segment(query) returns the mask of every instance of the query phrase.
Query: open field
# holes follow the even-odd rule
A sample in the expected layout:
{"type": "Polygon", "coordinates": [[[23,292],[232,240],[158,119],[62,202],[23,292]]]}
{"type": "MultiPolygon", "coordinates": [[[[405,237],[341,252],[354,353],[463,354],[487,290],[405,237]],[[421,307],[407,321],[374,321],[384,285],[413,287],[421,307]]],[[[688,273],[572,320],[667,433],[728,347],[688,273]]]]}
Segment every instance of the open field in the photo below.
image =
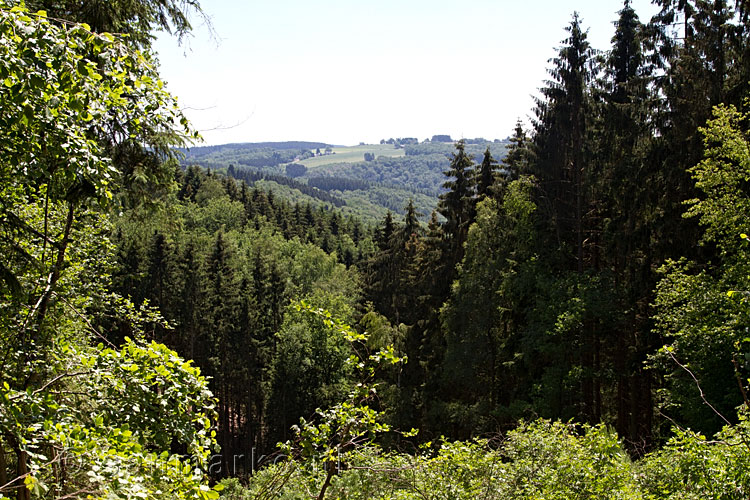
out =
{"type": "Polygon", "coordinates": [[[377,159],[378,156],[397,157],[401,157],[405,155],[404,149],[396,149],[392,144],[374,144],[372,145],[363,145],[348,147],[333,147],[333,154],[320,156],[306,159],[299,162],[309,169],[313,169],[320,166],[338,163],[347,163],[360,162],[364,161],[364,153],[373,153],[377,159]]]}

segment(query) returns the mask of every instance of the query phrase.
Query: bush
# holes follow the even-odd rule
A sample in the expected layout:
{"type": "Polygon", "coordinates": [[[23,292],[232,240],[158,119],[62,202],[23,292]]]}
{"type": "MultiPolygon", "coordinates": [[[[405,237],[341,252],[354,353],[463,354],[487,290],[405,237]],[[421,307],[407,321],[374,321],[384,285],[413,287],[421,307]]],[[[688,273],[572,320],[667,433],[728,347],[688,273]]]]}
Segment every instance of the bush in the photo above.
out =
{"type": "MultiPolygon", "coordinates": [[[[446,442],[439,445],[435,451],[429,442],[419,454],[387,453],[374,446],[361,449],[347,457],[347,467],[335,476],[328,491],[327,498],[368,499],[472,500],[478,498],[485,500],[499,499],[618,499],[641,498],[638,492],[634,465],[619,443],[615,434],[604,426],[588,427],[541,420],[524,424],[501,441],[446,442]]],[[[303,468],[292,464],[293,469],[269,468],[256,475],[251,482],[250,491],[263,491],[281,474],[288,474],[276,498],[305,498],[312,491],[317,491],[325,476],[321,467],[303,468]]],[[[283,483],[277,478],[275,484],[283,483]]]]}

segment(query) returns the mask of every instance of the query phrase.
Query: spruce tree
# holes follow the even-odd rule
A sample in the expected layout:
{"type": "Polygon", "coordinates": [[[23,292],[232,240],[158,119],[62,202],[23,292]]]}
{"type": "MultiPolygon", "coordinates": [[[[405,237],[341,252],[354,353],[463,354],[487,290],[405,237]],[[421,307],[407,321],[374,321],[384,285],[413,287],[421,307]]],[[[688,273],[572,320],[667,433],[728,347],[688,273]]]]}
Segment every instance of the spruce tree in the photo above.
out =
{"type": "Polygon", "coordinates": [[[582,29],[578,15],[574,13],[572,21],[566,29],[569,33],[556,57],[550,60],[554,66],[548,70],[551,78],[541,90],[542,98],[537,100],[535,127],[535,146],[538,154],[533,172],[539,181],[546,219],[551,222],[556,247],[560,248],[573,269],[580,273],[584,270],[585,248],[587,230],[585,218],[588,212],[588,205],[586,180],[589,158],[585,140],[589,131],[589,116],[596,115],[593,111],[589,85],[595,77],[592,62],[594,52],[587,40],[587,33],[582,29]]]}
{"type": "Polygon", "coordinates": [[[239,307],[238,286],[227,241],[220,230],[216,236],[206,263],[206,304],[208,308],[206,312],[206,331],[204,340],[208,357],[207,372],[212,378],[214,394],[218,396],[218,440],[224,451],[222,455],[222,471],[229,471],[232,446],[236,429],[236,421],[232,418],[235,405],[233,389],[234,370],[238,361],[236,357],[243,354],[242,346],[238,344],[239,307]]]}
{"type": "Polygon", "coordinates": [[[178,352],[183,353],[187,358],[196,360],[200,366],[205,366],[208,356],[206,352],[201,349],[202,344],[199,340],[199,336],[203,329],[202,319],[204,290],[203,285],[205,278],[203,274],[203,269],[196,256],[195,247],[193,241],[188,241],[178,259],[177,266],[176,279],[180,292],[179,302],[176,307],[176,317],[179,327],[177,331],[179,348],[178,352]]]}
{"type": "Polygon", "coordinates": [[[397,229],[393,251],[391,258],[395,260],[396,265],[395,269],[398,274],[395,281],[397,286],[395,299],[396,315],[399,321],[409,325],[413,324],[419,319],[415,305],[418,299],[418,289],[415,285],[414,278],[414,270],[417,263],[417,256],[422,248],[422,230],[418,218],[422,215],[417,212],[411,198],[405,209],[404,224],[397,229]]]}
{"type": "Polygon", "coordinates": [[[381,225],[376,228],[376,242],[380,251],[386,251],[390,246],[395,229],[392,213],[388,211],[385,216],[381,225]]]}
{"type": "Polygon", "coordinates": [[[448,170],[443,173],[449,178],[442,186],[448,190],[440,195],[437,210],[446,220],[443,226],[443,232],[446,249],[445,255],[449,268],[453,269],[463,256],[463,243],[465,242],[469,226],[473,220],[474,214],[474,192],[475,181],[472,175],[474,164],[472,157],[465,150],[465,141],[462,139],[456,143],[455,152],[448,170]]]}
{"type": "Polygon", "coordinates": [[[750,22],[745,1],[659,0],[662,9],[650,25],[652,37],[650,42],[658,48],[659,62],[664,69],[664,75],[657,80],[662,104],[654,118],[659,136],[651,154],[660,173],[655,179],[659,189],[667,193],[656,208],[660,217],[654,222],[654,229],[660,236],[653,248],[653,253],[659,256],[674,257],[680,254],[680,250],[690,250],[689,258],[709,259],[710,248],[697,246],[701,231],[696,222],[681,217],[684,201],[695,198],[697,193],[687,172],[688,168],[698,163],[703,156],[703,140],[699,130],[710,117],[713,106],[729,103],[742,108],[750,86],[750,53],[747,42],[750,35],[750,22]]]}
{"type": "MultiPolygon", "coordinates": [[[[591,421],[597,421],[602,411],[598,373],[601,339],[601,319],[599,303],[586,304],[588,300],[598,301],[599,280],[590,278],[596,275],[598,248],[596,244],[598,229],[594,218],[592,190],[596,175],[593,159],[591,137],[598,111],[594,105],[591,86],[598,68],[594,64],[594,53],[589,44],[578,14],[574,13],[572,21],[566,29],[568,35],[548,71],[551,78],[541,90],[542,98],[537,100],[534,142],[537,155],[532,172],[538,180],[538,201],[540,222],[550,227],[541,234],[548,234],[544,258],[551,274],[548,278],[555,293],[540,289],[537,318],[545,318],[552,310],[557,315],[529,330],[529,342],[542,346],[549,344],[549,331],[554,331],[566,341],[548,353],[544,378],[555,379],[566,373],[575,375],[572,380],[544,397],[556,403],[548,411],[561,418],[576,413],[591,421]],[[559,317],[576,317],[576,321],[560,323],[559,317]]],[[[538,353],[540,361],[544,359],[541,348],[538,353]]],[[[548,390],[554,388],[547,381],[548,390]]]]}
{"type": "Polygon", "coordinates": [[[471,408],[459,414],[445,415],[446,420],[452,419],[453,428],[461,428],[463,435],[498,430],[489,424],[491,415],[497,416],[492,424],[509,425],[514,423],[513,407],[519,408],[517,398],[526,397],[520,389],[528,390],[529,379],[523,380],[525,359],[530,359],[529,364],[539,365],[539,357],[533,355],[521,341],[524,323],[524,309],[529,300],[528,285],[534,282],[537,269],[532,263],[535,241],[535,205],[532,200],[533,184],[526,176],[509,183],[501,201],[489,198],[479,202],[476,223],[472,225],[466,245],[467,249],[449,299],[439,312],[445,339],[445,357],[442,363],[441,399],[471,408]]]}
{"type": "Polygon", "coordinates": [[[484,154],[483,159],[475,175],[476,191],[477,200],[480,200],[490,194],[492,187],[495,183],[496,179],[496,174],[498,166],[498,162],[494,159],[488,146],[484,154]]]}
{"type": "Polygon", "coordinates": [[[164,234],[156,230],[152,236],[149,250],[147,256],[147,264],[146,275],[147,277],[145,295],[150,301],[152,305],[160,309],[160,311],[168,317],[170,316],[169,305],[167,300],[167,296],[171,288],[170,283],[170,251],[164,234]]]}
{"type": "Polygon", "coordinates": [[[519,119],[516,123],[513,134],[510,138],[510,143],[507,147],[507,152],[502,161],[502,166],[504,170],[501,178],[503,182],[498,187],[501,191],[504,185],[513,180],[518,179],[521,174],[528,174],[534,157],[532,149],[533,145],[531,139],[527,134],[523,127],[522,123],[519,119]]]}
{"type": "Polygon", "coordinates": [[[653,201],[662,195],[655,190],[661,189],[648,153],[652,146],[652,98],[649,86],[652,80],[652,70],[643,48],[647,31],[627,0],[615,24],[616,29],[606,61],[605,74],[600,91],[604,102],[598,145],[601,170],[595,188],[602,203],[595,206],[601,229],[602,267],[611,270],[615,277],[614,293],[618,311],[612,318],[604,340],[610,347],[608,364],[617,378],[614,382],[615,399],[613,403],[617,431],[631,442],[648,441],[651,433],[653,408],[650,374],[643,367],[647,356],[657,347],[651,341],[649,310],[656,281],[651,254],[652,237],[648,220],[654,210],[653,201]]]}
{"type": "Polygon", "coordinates": [[[405,246],[409,240],[410,240],[414,237],[419,237],[421,231],[421,227],[419,223],[419,218],[422,214],[418,213],[414,205],[413,199],[410,198],[408,203],[405,208],[404,225],[397,230],[399,243],[401,246],[405,246]]]}

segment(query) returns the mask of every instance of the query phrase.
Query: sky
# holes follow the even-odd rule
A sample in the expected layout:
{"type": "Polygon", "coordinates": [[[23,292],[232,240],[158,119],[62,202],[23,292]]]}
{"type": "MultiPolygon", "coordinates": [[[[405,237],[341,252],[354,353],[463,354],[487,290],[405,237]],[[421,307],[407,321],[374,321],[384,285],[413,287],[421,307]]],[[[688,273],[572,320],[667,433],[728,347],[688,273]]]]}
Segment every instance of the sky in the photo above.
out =
{"type": "MultiPolygon", "coordinates": [[[[622,0],[530,0],[274,0],[270,1],[206,0],[201,3],[212,24],[212,31],[199,19],[195,19],[193,36],[179,45],[177,39],[161,33],[154,44],[160,63],[160,73],[195,128],[201,132],[206,146],[237,142],[287,141],[316,141],[339,145],[372,144],[391,137],[415,137],[420,140],[444,133],[456,138],[503,139],[511,134],[518,118],[528,124],[537,91],[548,77],[549,59],[555,56],[575,10],[579,13],[593,49],[608,50],[622,0]]],[[[632,6],[645,23],[657,9],[648,0],[632,0],[632,6]]]]}

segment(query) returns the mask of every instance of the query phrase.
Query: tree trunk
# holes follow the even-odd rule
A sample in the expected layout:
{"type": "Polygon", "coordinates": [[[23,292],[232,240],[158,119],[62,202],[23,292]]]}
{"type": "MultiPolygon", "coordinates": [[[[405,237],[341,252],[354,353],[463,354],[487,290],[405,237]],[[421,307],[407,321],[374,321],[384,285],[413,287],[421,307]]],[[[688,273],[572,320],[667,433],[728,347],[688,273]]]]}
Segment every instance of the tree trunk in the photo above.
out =
{"type": "Polygon", "coordinates": [[[0,485],[4,485],[8,482],[7,475],[7,465],[5,451],[2,441],[0,441],[0,485]]]}
{"type": "Polygon", "coordinates": [[[326,492],[331,482],[332,478],[335,473],[335,468],[333,463],[328,462],[328,468],[326,477],[324,482],[318,495],[317,500],[323,500],[326,492]]]}
{"type": "MultiPolygon", "coordinates": [[[[27,462],[28,457],[26,452],[18,450],[17,453],[18,458],[17,465],[16,473],[18,478],[25,478],[29,472],[27,462]]],[[[17,500],[30,500],[30,490],[23,485],[17,490],[17,500]]]]}

